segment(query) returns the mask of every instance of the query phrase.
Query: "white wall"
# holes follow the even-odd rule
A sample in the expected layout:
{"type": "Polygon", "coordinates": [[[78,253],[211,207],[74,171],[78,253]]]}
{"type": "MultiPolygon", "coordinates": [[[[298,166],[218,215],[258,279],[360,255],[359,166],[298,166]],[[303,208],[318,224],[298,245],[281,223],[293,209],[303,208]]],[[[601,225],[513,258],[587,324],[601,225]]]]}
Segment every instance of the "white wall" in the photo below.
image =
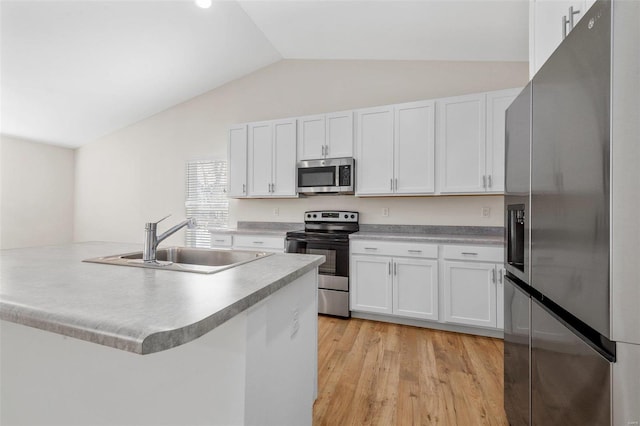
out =
{"type": "Polygon", "coordinates": [[[74,150],[60,147],[31,142],[2,135],[0,139],[0,248],[4,249],[22,247],[65,243],[73,241],[74,200],[74,169],[75,155],[74,150]]]}
{"type": "MultiPolygon", "coordinates": [[[[75,240],[142,242],[144,222],[160,218],[169,213],[174,215],[169,222],[178,222],[184,215],[184,188],[185,160],[206,158],[226,158],[227,128],[234,123],[289,117],[523,86],[527,81],[527,63],[503,62],[370,61],[283,60],[131,126],[104,137],[79,149],[76,158],[76,209],[75,240]]],[[[358,199],[354,197],[322,197],[293,200],[233,200],[230,206],[231,225],[240,220],[302,221],[302,212],[311,208],[346,208],[362,211],[362,223],[384,223],[471,225],[502,226],[502,196],[475,196],[471,197],[439,197],[358,199]],[[493,213],[489,219],[479,217],[481,206],[491,207],[493,213]],[[381,207],[388,207],[391,215],[386,219],[381,216],[381,207]],[[279,216],[272,215],[274,206],[279,208],[279,216]]],[[[173,241],[180,242],[182,237],[177,235],[173,241]]]]}

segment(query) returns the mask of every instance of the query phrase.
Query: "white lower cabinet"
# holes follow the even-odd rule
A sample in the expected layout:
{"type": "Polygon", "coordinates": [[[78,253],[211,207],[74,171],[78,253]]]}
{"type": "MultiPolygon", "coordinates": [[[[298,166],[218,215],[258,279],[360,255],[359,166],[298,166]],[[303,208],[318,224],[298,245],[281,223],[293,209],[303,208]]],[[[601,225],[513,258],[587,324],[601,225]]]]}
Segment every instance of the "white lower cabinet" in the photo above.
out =
{"type": "Polygon", "coordinates": [[[438,320],[438,260],[426,260],[395,258],[393,262],[393,314],[403,316],[431,320],[438,320]]]}
{"type": "Polygon", "coordinates": [[[502,314],[503,305],[502,284],[503,277],[501,264],[477,262],[443,261],[443,291],[444,321],[450,323],[502,329],[504,320],[502,314]]]}
{"type": "MultiPolygon", "coordinates": [[[[438,261],[434,259],[428,259],[408,257],[382,256],[377,254],[386,254],[405,249],[402,244],[384,243],[382,244],[366,244],[372,247],[360,247],[366,251],[374,251],[377,255],[357,254],[351,254],[351,287],[350,291],[351,303],[351,310],[363,312],[388,314],[405,317],[432,320],[438,320],[438,261]]],[[[417,255],[430,252],[430,248],[423,251],[417,245],[411,252],[417,255]]]]}
{"type": "Polygon", "coordinates": [[[350,297],[351,310],[358,311],[391,314],[393,309],[392,300],[393,294],[392,285],[391,266],[392,258],[388,257],[384,257],[360,255],[351,255],[351,278],[350,297]]]}

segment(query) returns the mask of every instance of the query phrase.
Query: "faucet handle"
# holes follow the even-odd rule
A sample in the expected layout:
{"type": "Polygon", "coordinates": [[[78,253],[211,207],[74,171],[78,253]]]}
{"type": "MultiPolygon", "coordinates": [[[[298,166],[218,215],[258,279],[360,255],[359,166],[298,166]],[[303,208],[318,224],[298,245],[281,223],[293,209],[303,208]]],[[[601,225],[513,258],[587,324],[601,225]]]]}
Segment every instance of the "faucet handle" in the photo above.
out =
{"type": "Polygon", "coordinates": [[[156,222],[153,223],[157,224],[166,219],[170,217],[172,215],[170,214],[166,216],[156,222]]]}

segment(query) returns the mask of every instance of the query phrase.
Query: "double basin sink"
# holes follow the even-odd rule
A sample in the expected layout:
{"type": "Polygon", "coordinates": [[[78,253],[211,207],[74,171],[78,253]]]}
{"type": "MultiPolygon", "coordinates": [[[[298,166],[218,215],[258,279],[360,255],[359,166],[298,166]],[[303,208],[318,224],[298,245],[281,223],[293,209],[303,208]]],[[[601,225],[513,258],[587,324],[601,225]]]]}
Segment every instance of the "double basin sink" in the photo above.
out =
{"type": "Polygon", "coordinates": [[[215,273],[272,255],[273,253],[254,251],[205,249],[181,247],[169,247],[156,250],[156,262],[144,262],[142,258],[142,251],[83,260],[85,262],[137,267],[208,274],[215,273]]]}

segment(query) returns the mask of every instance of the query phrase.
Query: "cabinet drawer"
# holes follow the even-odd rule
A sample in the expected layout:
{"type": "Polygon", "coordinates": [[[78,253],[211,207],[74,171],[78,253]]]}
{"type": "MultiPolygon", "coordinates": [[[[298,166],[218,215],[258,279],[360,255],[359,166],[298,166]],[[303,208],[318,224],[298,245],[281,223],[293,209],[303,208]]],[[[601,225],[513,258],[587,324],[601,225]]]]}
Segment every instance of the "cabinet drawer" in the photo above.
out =
{"type": "Polygon", "coordinates": [[[357,240],[351,242],[351,253],[358,254],[380,255],[389,256],[396,256],[422,258],[438,258],[438,244],[432,244],[401,242],[377,241],[371,240],[357,240]]]}
{"type": "Polygon", "coordinates": [[[231,247],[232,243],[232,235],[220,234],[212,234],[211,239],[211,246],[214,247],[231,247]]]}
{"type": "Polygon", "coordinates": [[[473,261],[483,261],[501,263],[504,261],[503,247],[499,246],[465,246],[443,245],[443,259],[473,261]]]}
{"type": "Polygon", "coordinates": [[[273,249],[281,251],[284,251],[284,237],[267,236],[256,234],[258,235],[238,235],[234,236],[234,247],[244,247],[260,249],[273,249]]]}

